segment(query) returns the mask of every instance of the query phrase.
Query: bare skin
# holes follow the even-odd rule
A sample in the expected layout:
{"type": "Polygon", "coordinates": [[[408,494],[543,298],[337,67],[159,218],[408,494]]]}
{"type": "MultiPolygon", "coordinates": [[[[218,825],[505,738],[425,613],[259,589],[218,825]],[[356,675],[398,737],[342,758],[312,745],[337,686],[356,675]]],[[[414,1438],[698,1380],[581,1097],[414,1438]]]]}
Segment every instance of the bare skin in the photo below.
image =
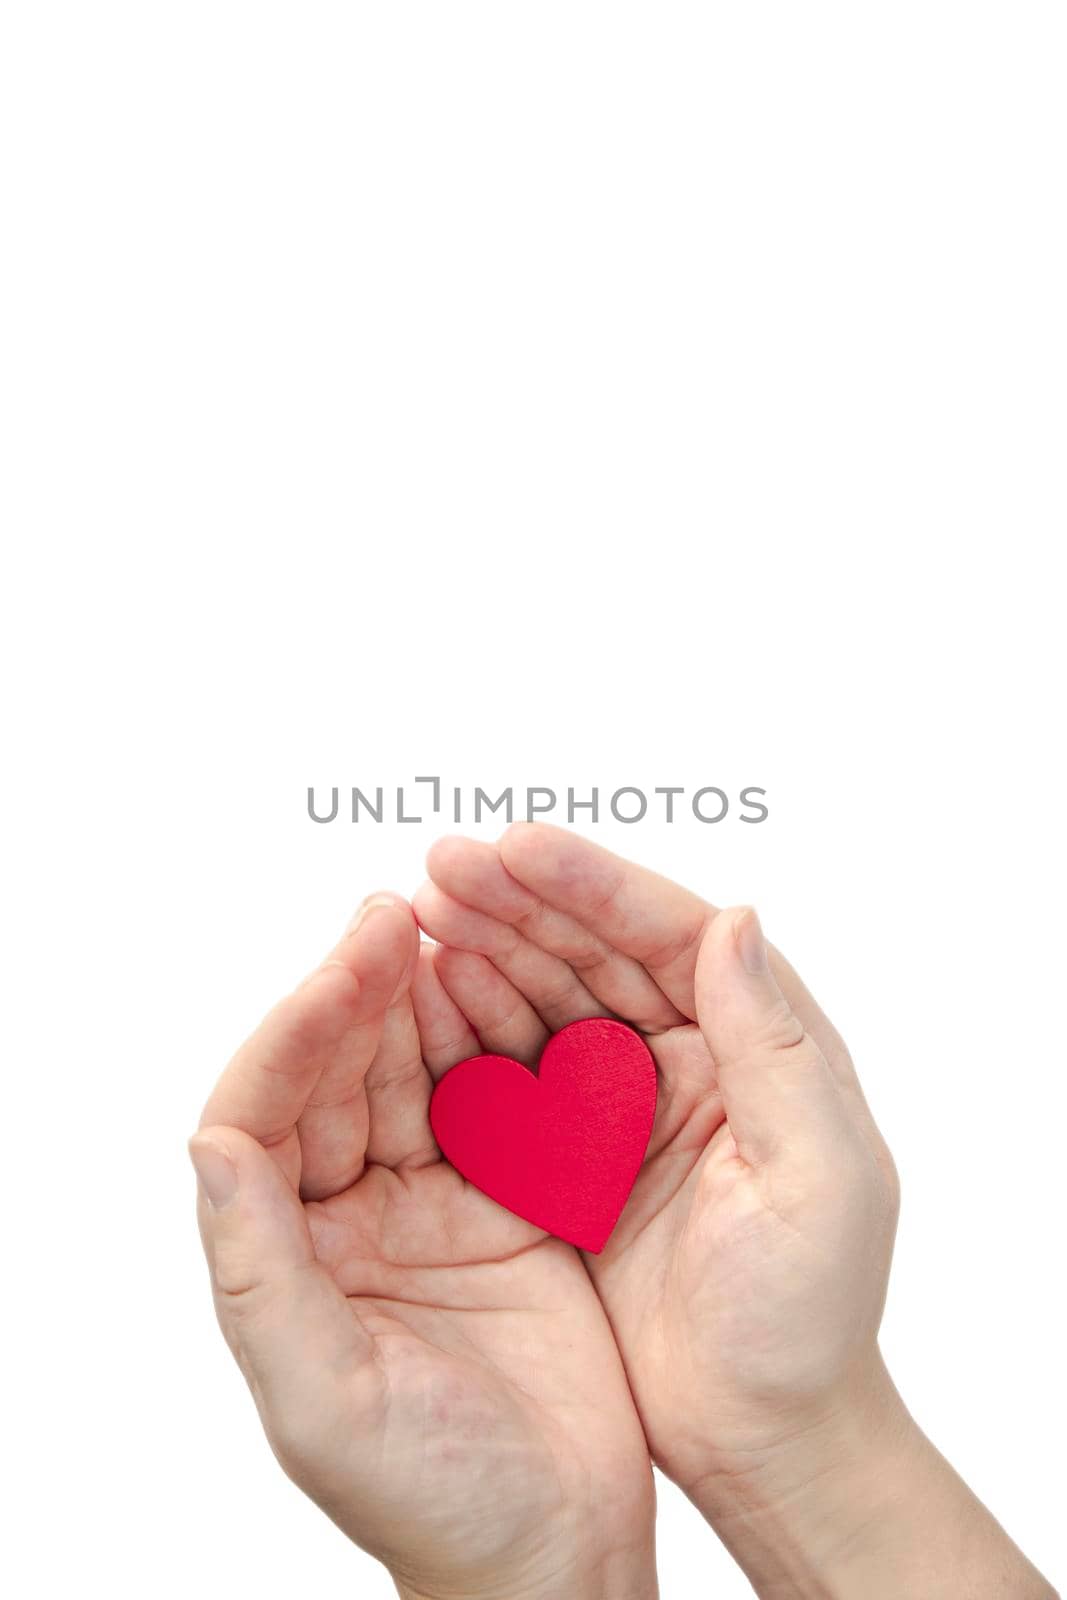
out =
{"type": "Polygon", "coordinates": [[[432,1600],[554,1596],[654,1597],[653,1501],[648,1452],[697,1503],[765,1600],[1046,1597],[1054,1593],[916,1427],[888,1378],[876,1344],[898,1213],[897,1177],[841,1039],[747,909],[720,912],[693,894],[557,828],[524,825],[493,846],[462,839],[438,842],[414,910],[438,947],[420,946],[412,910],[397,896],[375,896],[328,960],[268,1017],[222,1075],[191,1148],[200,1180],[199,1214],[220,1323],[254,1393],[268,1436],[287,1471],[354,1540],[389,1566],[401,1595],[432,1600]],[[659,1067],[659,1101],[648,1159],[603,1255],[583,1256],[481,1197],[440,1159],[427,1119],[433,1080],[483,1048],[535,1064],[550,1033],[581,1016],[616,1015],[644,1033],[659,1067]]]}
{"type": "Polygon", "coordinates": [[[372,908],[310,979],[275,1009],[229,1065],[210,1100],[192,1146],[201,1176],[200,1215],[220,1323],[254,1393],[267,1434],[285,1469],[354,1540],[387,1564],[402,1594],[434,1599],[575,1594],[645,1597],[655,1595],[652,1482],[646,1447],[606,1317],[576,1252],[510,1215],[473,1189],[439,1158],[426,1118],[433,1077],[477,1049],[477,1042],[423,954],[409,906],[393,898],[372,908]]]}
{"type": "Polygon", "coordinates": [[[585,1262],[613,1326],[654,1460],[699,1504],[763,1596],[1048,1596],[1053,1592],[918,1430],[889,1380],[876,1343],[897,1224],[898,1186],[892,1159],[875,1125],[844,1043],[784,958],[766,948],[753,911],[721,912],[695,895],[560,828],[517,824],[495,847],[464,839],[441,840],[429,854],[430,881],[413,901],[421,924],[441,944],[436,969],[486,1047],[535,1064],[548,1034],[578,1017],[613,1013],[644,1032],[660,1071],[660,1101],[647,1159],[621,1221],[602,1255],[585,1262]]]}

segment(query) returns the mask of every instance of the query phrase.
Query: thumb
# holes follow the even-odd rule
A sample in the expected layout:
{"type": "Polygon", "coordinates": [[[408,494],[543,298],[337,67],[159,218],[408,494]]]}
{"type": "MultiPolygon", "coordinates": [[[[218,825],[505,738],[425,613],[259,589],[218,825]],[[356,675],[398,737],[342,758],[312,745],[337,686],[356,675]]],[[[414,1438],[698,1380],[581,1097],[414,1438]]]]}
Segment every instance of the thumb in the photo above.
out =
{"type": "Polygon", "coordinates": [[[249,1383],[273,1443],[294,1419],[309,1425],[322,1410],[321,1375],[371,1358],[373,1346],[336,1283],[316,1258],[303,1204],[275,1160],[254,1138],[232,1127],[207,1127],[194,1136],[188,1146],[198,1181],[198,1215],[220,1326],[249,1383]]]}
{"type": "Polygon", "coordinates": [[[699,951],[695,977],[697,1020],[716,1067],[728,1122],[741,1156],[753,1166],[781,1156],[817,1156],[839,1142],[848,1120],[839,1090],[824,1055],[794,1013],[771,972],[759,919],[751,907],[723,911],[712,920],[699,951]]]}

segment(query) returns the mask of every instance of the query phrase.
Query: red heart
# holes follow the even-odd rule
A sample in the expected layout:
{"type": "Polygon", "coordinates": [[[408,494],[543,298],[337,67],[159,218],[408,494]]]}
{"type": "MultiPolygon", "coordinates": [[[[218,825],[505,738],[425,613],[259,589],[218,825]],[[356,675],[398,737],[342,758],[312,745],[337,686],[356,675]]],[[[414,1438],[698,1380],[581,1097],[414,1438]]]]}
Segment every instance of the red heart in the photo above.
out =
{"type": "Polygon", "coordinates": [[[605,1018],[575,1021],[553,1036],[545,1048],[536,1075],[519,1062],[496,1054],[470,1058],[448,1071],[434,1089],[429,1115],[436,1140],[449,1162],[475,1186],[514,1213],[582,1249],[599,1254],[616,1223],[634,1183],[651,1134],[657,1091],[655,1064],[643,1040],[627,1026],[605,1018]]]}

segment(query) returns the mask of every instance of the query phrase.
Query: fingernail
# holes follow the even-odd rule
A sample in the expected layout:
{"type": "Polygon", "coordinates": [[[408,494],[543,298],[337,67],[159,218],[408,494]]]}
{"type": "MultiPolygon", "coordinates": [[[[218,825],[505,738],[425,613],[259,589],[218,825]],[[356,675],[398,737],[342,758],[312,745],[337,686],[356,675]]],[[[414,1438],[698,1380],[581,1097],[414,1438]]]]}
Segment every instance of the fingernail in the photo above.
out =
{"type": "Polygon", "coordinates": [[[236,1197],[238,1186],[237,1171],[227,1151],[221,1146],[210,1141],[193,1139],[189,1145],[189,1153],[202,1191],[213,1208],[217,1210],[224,1208],[236,1197]]]}
{"type": "Polygon", "coordinates": [[[376,894],[367,898],[359,907],[349,922],[345,930],[346,935],[355,932],[370,911],[379,907],[393,906],[397,903],[389,894],[376,894]]]}
{"type": "Polygon", "coordinates": [[[747,972],[755,976],[768,972],[768,960],[766,946],[759,919],[755,910],[748,908],[740,914],[735,924],[735,939],[742,964],[747,972]]]}

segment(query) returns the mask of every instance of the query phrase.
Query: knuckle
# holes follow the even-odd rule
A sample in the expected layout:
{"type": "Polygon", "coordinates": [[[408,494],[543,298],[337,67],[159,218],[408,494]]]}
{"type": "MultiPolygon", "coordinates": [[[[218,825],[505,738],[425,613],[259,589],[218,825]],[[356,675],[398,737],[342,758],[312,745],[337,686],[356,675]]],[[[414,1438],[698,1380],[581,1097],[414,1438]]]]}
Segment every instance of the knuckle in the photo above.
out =
{"type": "Polygon", "coordinates": [[[678,929],[667,939],[645,949],[642,954],[643,964],[650,968],[658,970],[695,964],[696,957],[711,924],[712,918],[707,912],[701,911],[678,929]]]}
{"type": "Polygon", "coordinates": [[[750,1041],[753,1049],[769,1059],[771,1063],[785,1059],[798,1066],[811,1065],[822,1061],[822,1055],[814,1041],[805,1031],[803,1025],[783,998],[767,1011],[755,1028],[750,1041]]]}
{"type": "Polygon", "coordinates": [[[263,1282],[263,1276],[250,1257],[251,1252],[243,1246],[240,1240],[225,1237],[216,1240],[214,1249],[212,1279],[216,1295],[225,1303],[240,1303],[253,1295],[263,1282]]]}
{"type": "Polygon", "coordinates": [[[255,1343],[256,1328],[263,1315],[263,1298],[256,1284],[243,1287],[225,1286],[216,1282],[214,1292],[214,1302],[217,1321],[226,1341],[246,1376],[249,1368],[248,1351],[255,1343]]]}

